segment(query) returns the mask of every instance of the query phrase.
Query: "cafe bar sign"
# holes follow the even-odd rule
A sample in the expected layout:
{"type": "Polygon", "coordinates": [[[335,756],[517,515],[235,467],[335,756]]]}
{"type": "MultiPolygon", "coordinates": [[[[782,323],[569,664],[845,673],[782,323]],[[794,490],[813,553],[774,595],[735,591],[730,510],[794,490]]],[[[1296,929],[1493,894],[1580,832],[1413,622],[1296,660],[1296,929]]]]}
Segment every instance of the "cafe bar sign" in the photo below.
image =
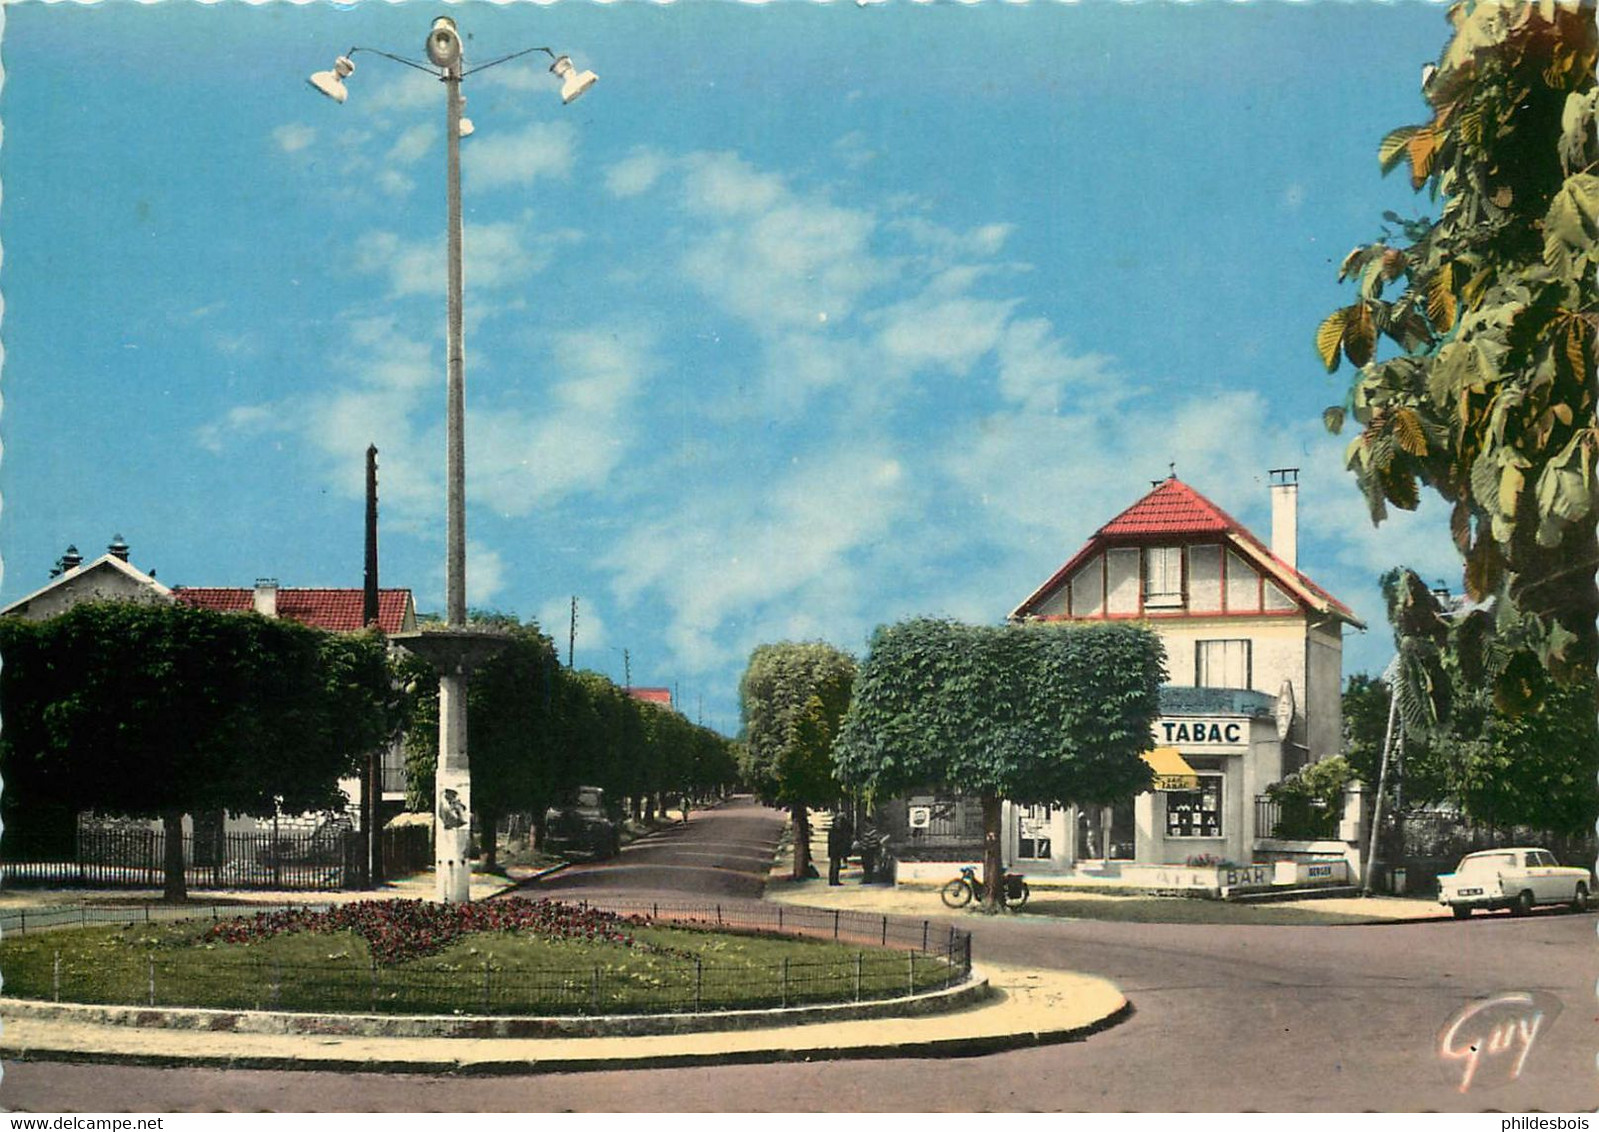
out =
{"type": "Polygon", "coordinates": [[[1173,719],[1159,719],[1154,725],[1154,740],[1158,745],[1185,747],[1200,746],[1244,746],[1247,742],[1247,721],[1239,719],[1211,719],[1194,717],[1173,719]]]}
{"type": "Polygon", "coordinates": [[[1142,758],[1152,770],[1152,788],[1160,792],[1197,791],[1201,784],[1198,776],[1175,747],[1164,746],[1155,748],[1143,754],[1142,758]]]}

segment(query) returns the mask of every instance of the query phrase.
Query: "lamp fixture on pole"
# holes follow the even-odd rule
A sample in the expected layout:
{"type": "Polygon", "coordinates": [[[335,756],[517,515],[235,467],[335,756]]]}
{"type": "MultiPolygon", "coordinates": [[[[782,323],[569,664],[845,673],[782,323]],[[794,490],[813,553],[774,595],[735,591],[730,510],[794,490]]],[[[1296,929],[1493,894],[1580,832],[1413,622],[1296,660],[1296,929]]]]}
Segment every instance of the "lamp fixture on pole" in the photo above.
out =
{"type": "Polygon", "coordinates": [[[454,20],[447,16],[434,19],[424,45],[430,65],[372,48],[353,47],[335,60],[332,70],[314,73],[308,80],[312,87],[342,105],[349,95],[345,82],[356,69],[350,57],[364,50],[436,76],[446,89],[447,283],[446,361],[447,365],[447,513],[446,622],[445,631],[407,634],[395,638],[402,646],[428,660],[439,673],[439,752],[435,776],[436,894],[441,903],[470,901],[470,774],[467,740],[467,686],[472,669],[504,646],[503,638],[467,630],[465,579],[466,563],[465,508],[463,250],[460,174],[460,139],[473,133],[473,124],[463,116],[462,80],[468,75],[534,52],[545,52],[555,61],[549,70],[562,80],[562,103],[570,103],[597,81],[593,71],[576,72],[569,58],[546,47],[529,48],[469,69],[465,65],[461,38],[454,20]]]}

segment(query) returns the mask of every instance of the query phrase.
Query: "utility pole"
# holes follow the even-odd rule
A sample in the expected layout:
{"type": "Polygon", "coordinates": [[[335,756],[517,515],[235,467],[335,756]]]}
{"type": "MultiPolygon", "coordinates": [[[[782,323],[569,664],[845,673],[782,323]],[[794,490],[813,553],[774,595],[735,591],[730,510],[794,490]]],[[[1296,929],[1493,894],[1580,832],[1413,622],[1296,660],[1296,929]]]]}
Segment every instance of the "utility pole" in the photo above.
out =
{"type": "Polygon", "coordinates": [[[1396,657],[1385,674],[1389,679],[1390,699],[1389,712],[1381,759],[1377,793],[1374,801],[1367,856],[1363,869],[1364,874],[1362,895],[1368,897],[1373,894],[1383,803],[1388,777],[1390,757],[1396,738],[1402,737],[1402,724],[1398,711],[1396,684],[1402,673],[1396,657]]]}
{"type": "MultiPolygon", "coordinates": [[[[378,500],[377,493],[377,447],[370,443],[366,453],[365,547],[363,601],[363,624],[369,628],[379,625],[378,500]]],[[[376,750],[368,753],[363,793],[362,815],[367,855],[367,887],[374,888],[383,881],[380,822],[381,816],[382,766],[382,751],[376,750]]]]}
{"type": "Polygon", "coordinates": [[[574,594],[571,599],[568,648],[568,669],[572,670],[575,645],[575,638],[578,616],[578,597],[574,594]]]}

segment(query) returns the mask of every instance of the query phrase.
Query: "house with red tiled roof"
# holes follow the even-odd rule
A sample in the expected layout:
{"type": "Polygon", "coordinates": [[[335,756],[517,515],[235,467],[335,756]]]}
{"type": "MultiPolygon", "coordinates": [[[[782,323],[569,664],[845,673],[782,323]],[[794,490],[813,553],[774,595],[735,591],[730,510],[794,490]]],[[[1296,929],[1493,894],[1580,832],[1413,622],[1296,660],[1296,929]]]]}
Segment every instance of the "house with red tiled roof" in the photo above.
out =
{"type": "MultiPolygon", "coordinates": [[[[1297,470],[1271,473],[1272,533],[1268,544],[1204,495],[1172,475],[1100,527],[1072,556],[1010,611],[1011,621],[1078,622],[1132,621],[1153,628],[1165,646],[1168,679],[1146,757],[1154,772],[1153,790],[1108,806],[1005,805],[1005,852],[1009,865],[1025,872],[1114,876],[1136,884],[1186,884],[1191,870],[1168,868],[1199,860],[1249,863],[1274,857],[1277,848],[1257,819],[1257,800],[1268,786],[1308,763],[1339,753],[1341,747],[1342,632],[1365,627],[1351,610],[1297,568],[1297,470]]],[[[971,799],[929,794],[906,798],[904,815],[890,815],[897,857],[946,862],[973,856],[982,828],[971,799]]]]}
{"type": "MultiPolygon", "coordinates": [[[[329,632],[348,633],[364,629],[364,591],[360,588],[302,588],[280,587],[274,579],[259,579],[253,587],[173,587],[172,596],[177,603],[217,612],[257,613],[263,616],[286,619],[329,632]]],[[[388,636],[418,631],[415,607],[410,589],[378,589],[377,629],[388,636]]],[[[403,744],[398,740],[382,751],[378,770],[380,800],[386,811],[403,809],[407,791],[403,744]]],[[[361,780],[351,779],[342,784],[355,812],[361,809],[361,780]]]]}
{"type": "MultiPolygon", "coordinates": [[[[68,547],[49,583],[0,609],[0,616],[18,616],[37,621],[53,617],[78,604],[93,601],[133,601],[169,604],[176,603],[217,612],[254,612],[269,617],[280,617],[329,632],[355,632],[365,628],[364,591],[360,588],[284,588],[272,579],[259,579],[253,587],[168,587],[129,562],[129,546],[117,535],[105,555],[85,564],[75,547],[68,547]]],[[[416,611],[409,589],[379,589],[377,628],[387,635],[416,631],[416,611]]]]}
{"type": "MultiPolygon", "coordinates": [[[[102,556],[86,564],[75,547],[68,547],[48,584],[1,609],[0,615],[42,620],[58,615],[77,604],[94,601],[133,601],[184,605],[216,612],[256,613],[268,617],[280,617],[329,632],[348,633],[365,629],[363,588],[281,588],[274,579],[259,579],[253,587],[168,587],[130,563],[128,545],[118,534],[102,556]]],[[[388,636],[417,630],[416,608],[410,589],[379,589],[377,628],[388,636]]],[[[402,746],[397,742],[381,753],[381,800],[389,810],[403,806],[407,787],[402,746]]],[[[352,779],[344,787],[358,810],[360,781],[352,779]]]]}
{"type": "MultiPolygon", "coordinates": [[[[264,616],[281,618],[331,632],[355,632],[364,628],[364,592],[358,588],[286,588],[269,579],[262,579],[253,588],[175,587],[172,591],[173,599],[181,604],[218,612],[257,612],[264,616]]],[[[386,635],[416,631],[416,613],[409,589],[379,589],[377,628],[386,635]]]]}
{"type": "Polygon", "coordinates": [[[673,696],[670,688],[660,687],[628,687],[627,694],[632,698],[639,701],[654,704],[669,709],[673,709],[673,696]]]}
{"type": "Polygon", "coordinates": [[[1147,760],[1155,767],[1155,790],[1114,806],[1081,808],[1059,815],[1040,807],[1019,808],[1011,824],[1017,861],[1046,861],[1059,868],[1122,861],[1170,865],[1205,856],[1248,863],[1269,831],[1257,828],[1255,799],[1270,783],[1341,750],[1342,632],[1365,627],[1352,610],[1303,573],[1297,563],[1298,470],[1282,469],[1271,472],[1272,532],[1268,544],[1200,492],[1172,475],[1097,530],[1082,547],[1011,611],[1009,619],[1065,622],[1138,621],[1157,631],[1166,648],[1168,677],[1147,760]]]}

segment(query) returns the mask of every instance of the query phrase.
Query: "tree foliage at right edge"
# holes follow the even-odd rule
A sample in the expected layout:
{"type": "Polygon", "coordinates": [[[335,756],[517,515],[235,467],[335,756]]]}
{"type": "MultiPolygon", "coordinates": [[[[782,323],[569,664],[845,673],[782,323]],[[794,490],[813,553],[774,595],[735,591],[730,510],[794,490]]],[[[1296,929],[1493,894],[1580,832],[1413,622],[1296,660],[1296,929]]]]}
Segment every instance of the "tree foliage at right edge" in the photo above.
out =
{"type": "Polygon", "coordinates": [[[1513,711],[1498,706],[1484,680],[1485,654],[1498,648],[1491,610],[1472,606],[1446,607],[1412,570],[1393,570],[1382,579],[1398,651],[1394,685],[1353,677],[1345,697],[1346,747],[1350,763],[1367,782],[1377,783],[1390,693],[1395,699],[1400,721],[1402,764],[1403,798],[1410,805],[1445,802],[1458,807],[1480,825],[1496,827],[1524,826],[1559,837],[1572,837],[1592,827],[1599,810],[1592,786],[1599,769],[1599,720],[1594,713],[1595,681],[1586,675],[1560,684],[1523,652],[1506,665],[1521,693],[1513,711]]]}
{"type": "Polygon", "coordinates": [[[1422,85],[1431,120],[1389,132],[1378,149],[1383,172],[1407,166],[1413,188],[1428,188],[1442,206],[1436,221],[1389,219],[1401,232],[1349,253],[1339,277],[1358,284],[1359,295],[1320,324],[1315,344],[1329,373],[1345,358],[1358,369],[1346,404],[1326,411],[1326,423],[1336,433],[1350,414],[1362,429],[1345,454],[1379,523],[1387,505],[1415,509],[1422,483],[1439,492],[1451,509],[1451,527],[1471,598],[1498,597],[1502,625],[1557,676],[1591,674],[1599,655],[1596,520],[1599,511],[1594,375],[1599,339],[1599,193],[1594,6],[1589,2],[1500,3],[1466,0],[1448,11],[1454,34],[1422,85]],[[1398,350],[1380,359],[1384,337],[1398,350]]]}

